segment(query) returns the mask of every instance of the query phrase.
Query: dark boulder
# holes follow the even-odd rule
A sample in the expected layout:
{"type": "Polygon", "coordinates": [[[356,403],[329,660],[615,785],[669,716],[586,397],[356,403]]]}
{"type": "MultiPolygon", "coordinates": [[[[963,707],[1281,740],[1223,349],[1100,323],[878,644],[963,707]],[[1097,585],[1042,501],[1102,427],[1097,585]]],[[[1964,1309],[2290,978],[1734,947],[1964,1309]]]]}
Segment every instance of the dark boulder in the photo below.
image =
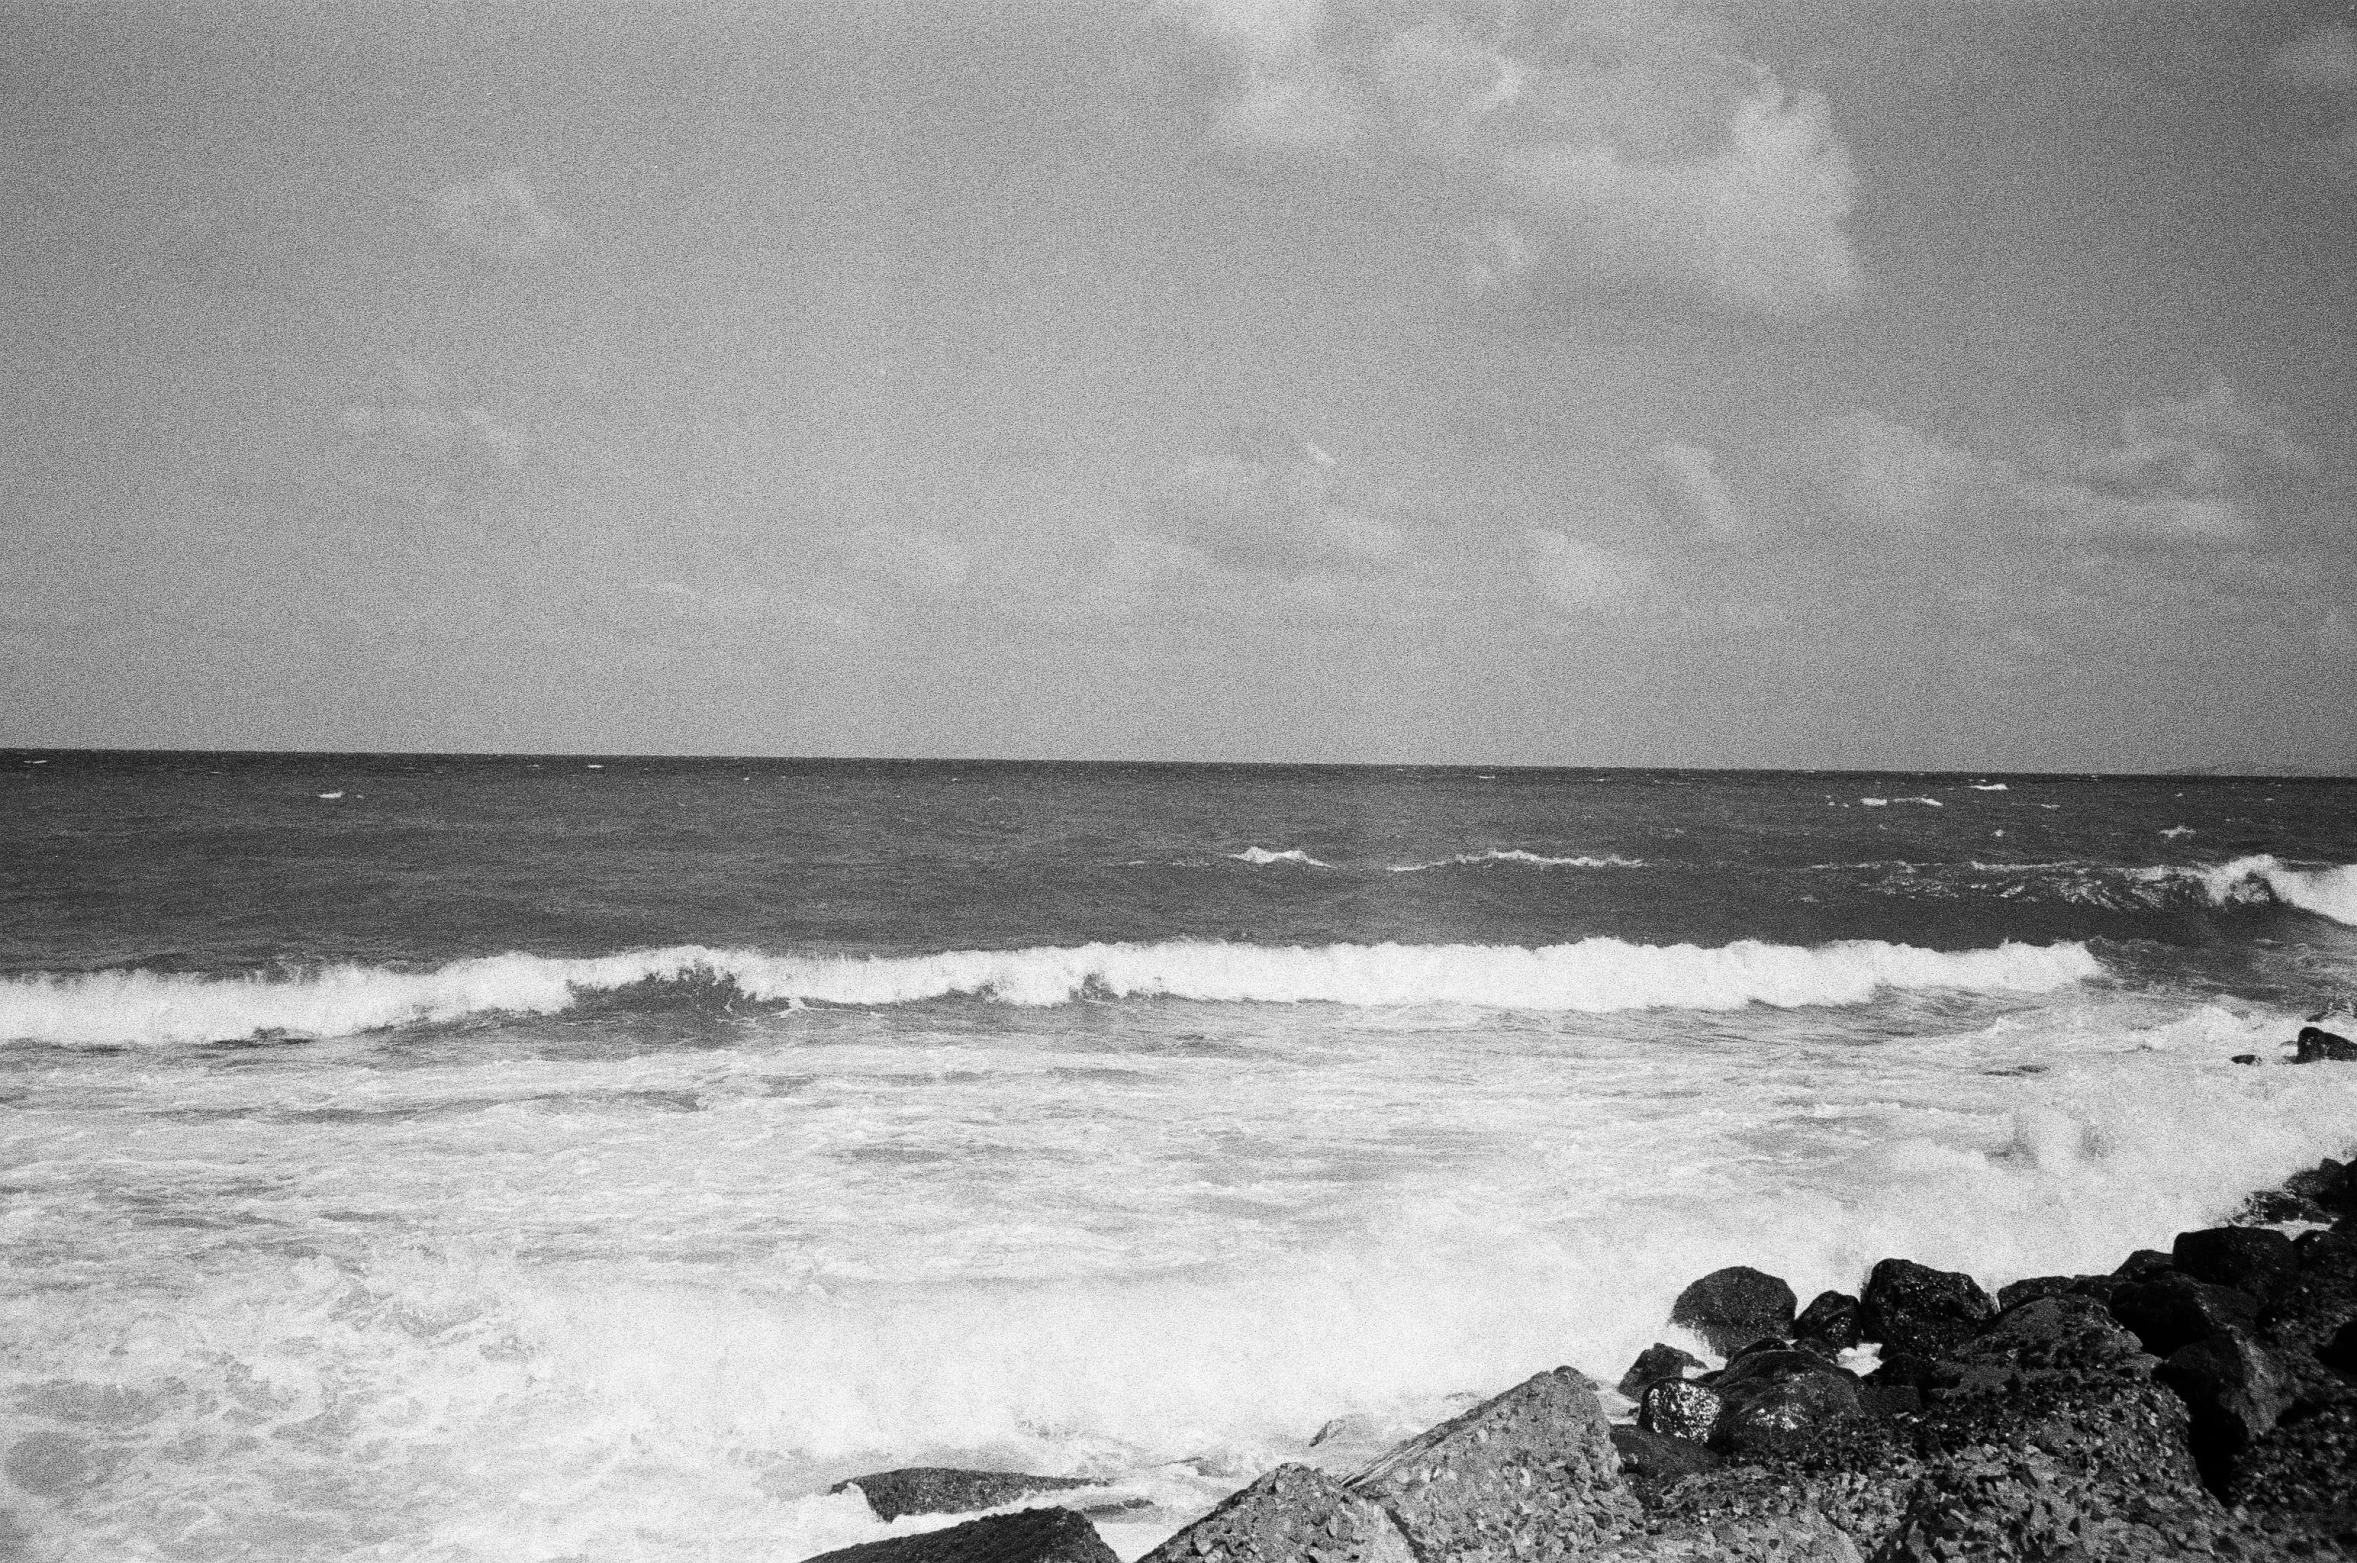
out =
{"type": "Polygon", "coordinates": [[[2335,1159],[2325,1158],[2317,1167],[2296,1172],[2284,1181],[2285,1190],[2326,1210],[2346,1212],[2357,1209],[2357,1171],[2335,1159]]]}
{"type": "Polygon", "coordinates": [[[2156,1372],[2155,1377],[2180,1394],[2192,1416],[2192,1449],[2207,1484],[2217,1491],[2225,1485],[2235,1458],[2271,1430],[2294,1399],[2294,1384],[2281,1361],[2239,1331],[2222,1331],[2176,1350],[2156,1372]]]}
{"type": "Polygon", "coordinates": [[[1903,1259],[1885,1259],[1874,1266],[1860,1301],[1863,1336],[1901,1352],[1932,1356],[1945,1355],[1973,1336],[1997,1311],[1995,1302],[1968,1274],[1943,1272],[1903,1259]]]}
{"type": "Polygon", "coordinates": [[[1798,1300],[1789,1285],[1779,1278],[1749,1267],[1735,1266],[1715,1271],[1690,1284],[1674,1302],[1669,1322],[1695,1332],[1719,1355],[1765,1336],[1790,1338],[1798,1300]]]}
{"type": "Polygon", "coordinates": [[[1907,1387],[1926,1394],[1955,1386],[1962,1378],[1961,1369],[1953,1362],[1906,1353],[1896,1353],[1883,1358],[1874,1371],[1863,1381],[1867,1386],[1885,1389],[1907,1387]]]}
{"type": "Polygon", "coordinates": [[[2134,1251],[2115,1268],[2111,1275],[2124,1279],[2140,1277],[2157,1270],[2171,1268],[2174,1262],[2171,1254],[2153,1249],[2141,1249],[2134,1251]]]}
{"type": "Polygon", "coordinates": [[[1723,1407],[1723,1399],[1714,1387],[1695,1382],[1671,1380],[1658,1382],[1647,1389],[1640,1408],[1638,1423],[1643,1430],[1697,1442],[1708,1442],[1723,1407]]]}
{"type": "Polygon", "coordinates": [[[852,1546],[819,1555],[807,1563],[1118,1563],[1087,1517],[1063,1508],[1049,1507],[985,1517],[940,1530],[852,1546]]]}
{"type": "Polygon", "coordinates": [[[1818,1354],[1789,1346],[1777,1345],[1739,1355],[1715,1377],[1712,1385],[1725,1397],[1735,1385],[1786,1378],[1798,1375],[1829,1374],[1855,1380],[1856,1376],[1831,1364],[1818,1354]]]}
{"type": "Polygon", "coordinates": [[[2357,1042],[2314,1026],[2307,1026],[2296,1037],[2294,1063],[2308,1063],[2318,1061],[2357,1061],[2357,1042]]]}
{"type": "Polygon", "coordinates": [[[1145,1555],[1140,1563],[1192,1563],[1215,1555],[1229,1563],[1294,1563],[1313,1556],[1331,1563],[1413,1563],[1413,1555],[1403,1535],[1376,1501],[1350,1493],[1324,1473],[1302,1464],[1278,1466],[1145,1555]]]}
{"type": "Polygon", "coordinates": [[[2106,1306],[2091,1298],[2066,1293],[2034,1298],[2005,1312],[1975,1339],[1959,1349],[1959,1361],[1969,1365],[2001,1365],[2020,1370],[2101,1368],[2121,1363],[2140,1353],[2139,1339],[2121,1326],[2106,1306]]]}
{"type": "Polygon", "coordinates": [[[1760,1457],[1796,1453],[1825,1434],[1863,1415],[1855,1376],[1833,1367],[1812,1353],[1788,1350],[1755,1353],[1730,1364],[1714,1386],[1724,1404],[1711,1432],[1711,1446],[1739,1457],[1760,1457]]]}
{"type": "Polygon", "coordinates": [[[2342,1326],[2317,1352],[2318,1361],[2342,1374],[2357,1375],[2357,1317],[2342,1326]]]}
{"type": "Polygon", "coordinates": [[[2259,1304],[2251,1295],[2234,1288],[2201,1282],[2172,1270],[2158,1272],[2120,1287],[2108,1304],[2115,1318],[2138,1336],[2146,1351],[2164,1359],[2182,1347],[2224,1330],[2253,1331],[2259,1304]]]}
{"type": "Polygon", "coordinates": [[[856,1486],[880,1519],[891,1520],[907,1515],[980,1511],[1035,1494],[1099,1485],[1089,1480],[954,1468],[916,1467],[852,1477],[827,1489],[832,1495],[856,1486]]]}
{"type": "Polygon", "coordinates": [[[2291,1238],[2280,1232],[2256,1227],[2221,1227],[2178,1234],[2173,1243],[2174,1269],[2198,1281],[2244,1290],[2264,1302],[2296,1280],[2300,1266],[2291,1238]]]}
{"type": "Polygon", "coordinates": [[[2239,1065],[2255,1065],[2260,1062],[2259,1055],[2255,1053],[2242,1053],[2231,1056],[2230,1062],[2239,1065]]]}
{"type": "Polygon", "coordinates": [[[1706,1366],[1701,1359],[1670,1345],[1657,1342],[1639,1354],[1632,1366],[1617,1384],[1618,1392],[1632,1400],[1641,1400],[1647,1386],[1664,1379],[1683,1379],[1689,1370],[1700,1371],[1706,1366]]]}
{"type": "Polygon", "coordinates": [[[1861,1341],[1860,1306],[1857,1300],[1844,1293],[1829,1290],[1819,1294],[1795,1319],[1793,1329],[1795,1339],[1810,1339],[1822,1341],[1839,1351],[1856,1346],[1861,1341]]]}
{"type": "Polygon", "coordinates": [[[1608,1434],[1621,1460],[1623,1475],[1635,1486],[1641,1498],[1660,1491],[1684,1477],[1716,1469],[1725,1464],[1724,1458],[1696,1441],[1626,1426],[1614,1426],[1608,1434]]]}
{"type": "Polygon", "coordinates": [[[2069,1293],[2085,1278],[2073,1276],[2044,1276],[2021,1279],[2000,1288],[1995,1296],[2000,1313],[2037,1298],[2069,1293]]]}
{"type": "MultiPolygon", "coordinates": [[[[1623,1533],[1639,1519],[1638,1503],[1620,1478],[1619,1458],[1592,1381],[1568,1367],[1545,1372],[1397,1447],[1347,1482],[1350,1492],[1381,1504],[1419,1558],[1515,1558],[1521,1563],[1556,1563],[1581,1556],[1605,1536],[1623,1533]]],[[[1680,1387],[1666,1382],[1648,1393],[1680,1387]]]]}

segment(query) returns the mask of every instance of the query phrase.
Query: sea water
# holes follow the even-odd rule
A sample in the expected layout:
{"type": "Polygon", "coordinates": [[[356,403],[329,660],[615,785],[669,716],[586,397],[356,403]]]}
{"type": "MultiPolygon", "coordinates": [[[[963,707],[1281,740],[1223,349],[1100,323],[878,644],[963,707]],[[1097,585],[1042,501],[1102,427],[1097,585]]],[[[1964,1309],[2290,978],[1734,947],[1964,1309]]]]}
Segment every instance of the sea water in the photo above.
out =
{"type": "Polygon", "coordinates": [[[2001,1282],[2112,1263],[2357,1140],[2357,1067],[2282,1062],[2300,1021],[2357,985],[2357,785],[2328,781],[512,758],[120,756],[0,754],[0,1346],[0,1556],[46,1559],[777,1560],[948,1521],[877,1522],[841,1477],[908,1463],[972,1464],[1096,1479],[1104,1535],[1129,1558],[1274,1461],[1331,1454],[1310,1442],[1333,1418],[1375,1442],[1560,1362],[1615,1380],[1690,1278],[1733,1262],[1775,1270],[1806,1298],[1895,1253],[2001,1282]]]}

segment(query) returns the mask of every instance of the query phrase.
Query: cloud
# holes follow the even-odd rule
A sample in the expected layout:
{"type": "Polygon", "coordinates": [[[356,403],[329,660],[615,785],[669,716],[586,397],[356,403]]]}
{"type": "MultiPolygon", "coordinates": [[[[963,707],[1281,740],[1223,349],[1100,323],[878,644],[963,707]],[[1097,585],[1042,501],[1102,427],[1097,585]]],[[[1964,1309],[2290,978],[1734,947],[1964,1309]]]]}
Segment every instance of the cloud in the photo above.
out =
{"type": "Polygon", "coordinates": [[[1639,607],[1656,595],[1657,578],[1652,562],[1549,529],[1534,529],[1527,534],[1529,578],[1545,597],[1561,607],[1588,612],[1623,612],[1639,607]]]}
{"type": "Polygon", "coordinates": [[[448,242],[479,259],[499,263],[524,263],[539,257],[567,235],[567,227],[542,204],[540,196],[519,171],[508,168],[478,181],[452,183],[430,197],[432,227],[448,242]]]}
{"type": "Polygon", "coordinates": [[[1433,176],[1472,211],[1458,222],[1471,285],[1487,291],[1532,274],[1565,281],[1636,280],[1694,288],[1732,304],[1773,313],[1805,313],[1837,303],[1858,288],[1859,267],[1845,227],[1854,200],[1852,164],[1821,95],[1789,92],[1766,67],[1733,58],[1677,11],[1654,0],[1603,8],[1548,30],[1514,20],[1468,21],[1440,5],[1320,4],[1307,0],[1173,0],[1171,10],[1218,49],[1229,69],[1217,130],[1236,143],[1336,156],[1433,176]]]}
{"type": "Polygon", "coordinates": [[[477,486],[495,473],[521,467],[526,445],[520,434],[483,405],[464,398],[443,377],[410,360],[396,360],[387,394],[346,403],[337,414],[337,426],[348,439],[411,468],[420,468],[454,489],[477,486]]]}
{"type": "Polygon", "coordinates": [[[2271,59],[2275,77],[2286,86],[2314,97],[2339,100],[2343,115],[2332,130],[2305,143],[2309,162],[2332,176],[2357,178],[2357,25],[2340,23],[2315,26],[2283,44],[2271,59]]]}
{"type": "Polygon", "coordinates": [[[1183,474],[1168,506],[1182,538],[1219,567],[1243,573],[1381,572],[1406,564],[1413,550],[1401,524],[1347,495],[1338,460],[1312,442],[1281,429],[1238,430],[1225,451],[1196,458],[1183,474]]]}
{"type": "Polygon", "coordinates": [[[1689,525],[1711,533],[1733,536],[1752,530],[1748,518],[1739,507],[1719,470],[1716,454],[1706,447],[1669,441],[1649,451],[1647,461],[1660,480],[1672,513],[1689,525]]]}

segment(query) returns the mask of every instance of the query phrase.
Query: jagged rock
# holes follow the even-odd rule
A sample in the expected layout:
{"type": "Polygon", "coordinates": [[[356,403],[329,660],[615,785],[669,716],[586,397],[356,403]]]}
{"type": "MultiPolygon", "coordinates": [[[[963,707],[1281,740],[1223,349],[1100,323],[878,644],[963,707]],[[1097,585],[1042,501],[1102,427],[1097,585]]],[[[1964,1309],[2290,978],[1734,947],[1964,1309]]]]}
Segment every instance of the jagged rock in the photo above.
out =
{"type": "Polygon", "coordinates": [[[1861,1555],[1851,1538],[1821,1513],[1805,1511],[1787,1514],[1720,1519],[1713,1523],[1670,1526],[1589,1555],[1595,1563],[1621,1563],[1642,1558],[1657,1563],[1860,1563],[1861,1555]]]}
{"type": "Polygon", "coordinates": [[[1948,1388],[1957,1384],[1962,1376],[1959,1367],[1953,1362],[1902,1352],[1886,1355],[1865,1381],[1868,1385],[1886,1388],[1905,1386],[1925,1391],[1948,1388]]]}
{"type": "Polygon", "coordinates": [[[2045,1276],[2020,1279],[2000,1288],[1995,1297],[2000,1313],[2037,1298],[2069,1293],[2085,1278],[2074,1276],[2045,1276]]]}
{"type": "Polygon", "coordinates": [[[1617,1384],[1618,1392],[1633,1400],[1641,1400],[1646,1387],[1659,1380],[1684,1378],[1689,1369],[1700,1371],[1705,1365],[1702,1360],[1675,1347],[1656,1342],[1638,1355],[1634,1363],[1617,1384]]]}
{"type": "Polygon", "coordinates": [[[1924,1408],[1924,1394],[1919,1386],[1907,1383],[1877,1384],[1870,1379],[1860,1385],[1858,1392],[1861,1410],[1867,1416],[1884,1420],[1920,1414],[1924,1408]]]}
{"type": "Polygon", "coordinates": [[[827,1489],[832,1495],[856,1486],[880,1519],[893,1520],[905,1515],[980,1511],[1030,1495],[1098,1485],[1085,1479],[936,1467],[913,1467],[853,1477],[827,1489]]]}
{"type": "Polygon", "coordinates": [[[1303,1464],[1279,1465],[1144,1556],[1143,1563],[1304,1563],[1313,1556],[1322,1563],[1414,1563],[1414,1555],[1402,1534],[1378,1502],[1349,1492],[1322,1472],[1303,1464]]]}
{"type": "Polygon", "coordinates": [[[1861,1322],[1865,1339],[1880,1341],[1896,1351],[1935,1356],[1946,1354],[1971,1337],[1997,1312],[1995,1301],[1967,1274],[1935,1270],[1911,1261],[1892,1258],[1878,1262],[1872,1270],[1861,1299],[1861,1322]]]}
{"type": "Polygon", "coordinates": [[[1645,1430],[1700,1443],[1707,1442],[1723,1408],[1723,1399],[1712,1386],[1692,1381],[1660,1381],[1648,1389],[1640,1406],[1639,1425],[1645,1430]]]}
{"type": "Polygon", "coordinates": [[[2301,1267],[2297,1280],[2279,1291],[2267,1309],[2268,1333],[2273,1343],[2294,1352],[2317,1353],[2357,1311],[2357,1237],[2333,1232],[2308,1232],[2295,1242],[2294,1250],[2301,1267]]]}
{"type": "Polygon", "coordinates": [[[2318,1061],[2357,1061],[2357,1042],[2314,1026],[2306,1026],[2297,1034],[2293,1063],[2308,1063],[2318,1061]]]}
{"type": "Polygon", "coordinates": [[[1792,1343],[1773,1337],[1765,1337],[1750,1342],[1726,1354],[1728,1368],[1747,1358],[1765,1353],[1782,1353],[1796,1349],[1792,1343]]]}
{"type": "Polygon", "coordinates": [[[2212,1489],[2223,1488],[2234,1458],[2271,1430],[2294,1397],[2289,1375],[2275,1356],[2239,1332],[2223,1331],[2174,1351],[2155,1376],[2182,1395],[2191,1413],[2194,1455],[2212,1489]]]}
{"type": "MultiPolygon", "coordinates": [[[[2222,1497],[2228,1503],[2259,1512],[2261,1525],[2297,1533],[2302,1531],[2339,1540],[2344,1551],[2351,1550],[2350,1537],[2357,1536],[2357,1397],[2302,1413],[2300,1405],[2236,1459],[2222,1497]]],[[[2330,1548],[2320,1548],[2310,1555],[2332,1556],[2330,1548]]]]}
{"type": "Polygon", "coordinates": [[[1700,1442],[1632,1427],[1614,1426],[1608,1434],[1621,1460],[1623,1474],[1642,1497],[1649,1491],[1656,1491],[1686,1476],[1718,1468],[1725,1460],[1700,1442]]]}
{"type": "Polygon", "coordinates": [[[1813,1339],[1823,1341],[1838,1351],[1856,1346],[1861,1341],[1860,1305],[1857,1300],[1844,1293],[1829,1290],[1819,1294],[1795,1319],[1793,1329],[1795,1339],[1813,1339]]]}
{"type": "Polygon", "coordinates": [[[1725,1403],[1711,1434],[1712,1446],[1740,1457],[1794,1453],[1864,1414],[1854,1378],[1802,1352],[1765,1353],[1730,1368],[1716,1387],[1725,1403]],[[1740,1379],[1735,1376],[1737,1368],[1768,1363],[1774,1358],[1786,1359],[1740,1379]]]}
{"type": "Polygon", "coordinates": [[[2248,1332],[2255,1328],[2258,1306],[2256,1299],[2238,1289],[2200,1282],[2172,1270],[2157,1272],[2122,1287],[2113,1295],[2109,1307],[2116,1319],[2137,1335],[2147,1352],[2165,1358],[2183,1346],[2228,1328],[2248,1332]]]}
{"type": "Polygon", "coordinates": [[[1968,1364],[2001,1364],[2012,1368],[2039,1370],[2102,1367],[2123,1362],[2141,1352],[2140,1340],[2120,1325],[2105,1305],[2085,1296],[2064,1293],[2032,1298],[2000,1315],[1980,1336],[1960,1348],[1958,1361],[1968,1364]]]}
{"type": "Polygon", "coordinates": [[[2111,1274],[2124,1279],[2141,1277],[2150,1272],[2173,1267],[2173,1259],[2170,1254],[2151,1249],[2134,1250],[2111,1274]]]}
{"type": "Polygon", "coordinates": [[[2344,1211],[2357,1210],[2357,1174],[2353,1174],[2351,1168],[2332,1158],[2324,1158],[2316,1168],[2299,1171],[2287,1178],[2284,1185],[2286,1191],[2328,1210],[2344,1211]]]}
{"type": "Polygon", "coordinates": [[[2233,1287],[2263,1301],[2277,1294],[2297,1278],[2300,1267],[2291,1239],[2281,1232],[2251,1227],[2224,1227],[2181,1233],[2173,1240],[2173,1268],[2197,1281],[2233,1287]]]}
{"type": "Polygon", "coordinates": [[[852,1546],[819,1555],[807,1563],[1117,1563],[1116,1556],[1098,1535],[1089,1519],[1066,1508],[1050,1507],[985,1517],[943,1529],[852,1546]]]}
{"type": "Polygon", "coordinates": [[[1798,1300],[1789,1285],[1779,1278],[1749,1267],[1735,1266],[1715,1271],[1690,1284],[1674,1302],[1669,1322],[1694,1331],[1716,1352],[1726,1356],[1732,1349],[1769,1335],[1783,1340],[1791,1335],[1798,1300]]]}
{"type": "MultiPolygon", "coordinates": [[[[1638,1505],[1620,1478],[1619,1462],[1593,1382],[1568,1367],[1541,1374],[1400,1446],[1349,1481],[1349,1491],[1381,1503],[1420,1558],[1446,1557],[1464,1563],[1541,1563],[1577,1557],[1603,1537],[1624,1530],[1638,1520],[1638,1505]]],[[[1681,1386],[1662,1384],[1649,1394],[1681,1386]]]]}

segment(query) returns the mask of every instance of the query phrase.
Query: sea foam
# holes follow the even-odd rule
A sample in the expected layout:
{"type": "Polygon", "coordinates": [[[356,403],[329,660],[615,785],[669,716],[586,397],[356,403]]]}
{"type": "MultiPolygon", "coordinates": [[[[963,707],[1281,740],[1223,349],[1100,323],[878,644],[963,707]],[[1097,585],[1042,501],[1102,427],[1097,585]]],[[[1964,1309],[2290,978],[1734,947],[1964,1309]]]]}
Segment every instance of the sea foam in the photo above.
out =
{"type": "Polygon", "coordinates": [[[2270,854],[2239,857],[2217,867],[2193,870],[2212,902],[2222,905],[2251,897],[2257,888],[2283,903],[2345,925],[2357,926],[2357,864],[2304,869],[2289,867],[2270,854]]]}
{"type": "Polygon", "coordinates": [[[686,946],[568,959],[517,953],[463,960],[424,972],[342,964],[297,973],[219,977],[138,970],[23,976],[0,981],[0,1039],[78,1045],[190,1043],[267,1035],[318,1038],[447,1021],[482,1012],[558,1013],[588,994],[665,980],[723,979],[751,1002],[889,1005],[961,996],[1036,1007],[1090,999],[1164,998],[1203,1001],[1398,1006],[1440,1003],[1593,1014],[1654,1008],[1733,1009],[1756,1003],[1780,1007],[1863,1004],[1885,988],[2037,993],[2101,975],[2101,963],[2078,942],[1945,952],[1877,941],[1846,941],[1808,948],[1744,940],[1721,947],[1643,945],[1602,937],[1553,946],[1341,944],[1312,947],[1193,941],[956,951],[910,956],[781,955],[686,946]]]}

